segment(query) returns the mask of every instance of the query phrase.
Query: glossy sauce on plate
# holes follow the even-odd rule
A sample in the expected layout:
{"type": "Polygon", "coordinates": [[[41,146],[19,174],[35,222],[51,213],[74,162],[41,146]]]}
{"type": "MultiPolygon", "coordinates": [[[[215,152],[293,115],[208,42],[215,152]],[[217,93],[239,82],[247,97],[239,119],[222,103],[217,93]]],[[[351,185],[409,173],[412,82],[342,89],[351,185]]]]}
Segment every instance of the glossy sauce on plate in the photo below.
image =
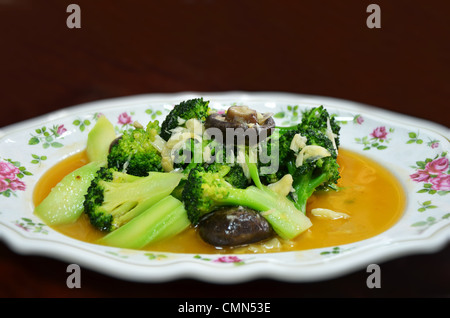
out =
{"type": "MultiPolygon", "coordinates": [[[[340,149],[338,159],[341,170],[341,178],[338,184],[340,191],[317,192],[310,198],[307,208],[307,214],[314,225],[289,243],[274,239],[248,246],[232,249],[219,249],[207,244],[200,239],[195,229],[191,228],[173,238],[147,246],[147,250],[163,252],[188,253],[228,253],[279,252],[336,246],[362,240],[378,235],[393,226],[402,215],[405,205],[405,193],[400,183],[388,170],[376,162],[366,157],[344,149],[340,149]],[[333,220],[315,216],[309,212],[314,208],[324,208],[348,214],[350,218],[333,220]]],[[[80,152],[64,160],[53,167],[40,179],[34,191],[34,202],[37,206],[58,182],[67,174],[88,162],[85,152],[80,152]]],[[[77,222],[69,225],[55,226],[55,230],[79,240],[93,243],[105,234],[90,226],[88,219],[84,213],[77,222]]]]}

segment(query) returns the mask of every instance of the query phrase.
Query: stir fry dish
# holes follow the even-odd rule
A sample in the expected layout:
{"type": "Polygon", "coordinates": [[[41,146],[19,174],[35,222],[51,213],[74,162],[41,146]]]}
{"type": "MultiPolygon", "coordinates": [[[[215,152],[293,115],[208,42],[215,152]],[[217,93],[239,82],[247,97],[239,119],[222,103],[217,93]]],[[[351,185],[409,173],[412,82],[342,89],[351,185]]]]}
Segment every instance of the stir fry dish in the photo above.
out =
{"type": "MultiPolygon", "coordinates": [[[[72,223],[85,216],[93,228],[103,234],[95,243],[123,248],[140,249],[154,243],[170,239],[189,229],[193,229],[202,241],[214,247],[238,247],[270,239],[293,240],[314,225],[306,211],[307,203],[314,193],[340,192],[338,182],[341,177],[338,157],[340,142],[340,126],[333,116],[322,106],[303,110],[300,121],[295,126],[283,127],[277,125],[271,113],[261,113],[244,105],[234,105],[223,111],[214,111],[207,100],[195,98],[176,104],[161,123],[156,119],[144,125],[136,121],[132,128],[117,135],[112,123],[104,116],[100,117],[88,136],[86,143],[88,163],[65,175],[35,209],[35,214],[51,227],[72,223]]],[[[339,214],[329,209],[316,209],[316,213],[339,214]]]]}

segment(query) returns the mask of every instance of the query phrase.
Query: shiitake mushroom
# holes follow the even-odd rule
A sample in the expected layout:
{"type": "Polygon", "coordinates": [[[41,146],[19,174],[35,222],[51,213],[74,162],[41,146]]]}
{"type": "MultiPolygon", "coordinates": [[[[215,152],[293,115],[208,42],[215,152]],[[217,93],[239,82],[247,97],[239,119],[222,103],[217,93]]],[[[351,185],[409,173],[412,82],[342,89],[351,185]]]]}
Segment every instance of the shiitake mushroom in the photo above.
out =
{"type": "Polygon", "coordinates": [[[275,128],[275,122],[271,113],[260,113],[246,106],[230,106],[225,114],[217,113],[210,114],[206,119],[205,123],[205,127],[210,133],[212,128],[220,129],[222,140],[218,140],[224,144],[237,144],[245,142],[246,145],[253,145],[260,142],[271,135],[275,128]]]}
{"type": "Polygon", "coordinates": [[[111,149],[116,145],[117,145],[122,138],[122,136],[119,136],[115,138],[110,144],[109,148],[109,152],[111,152],[111,149]]]}
{"type": "Polygon", "coordinates": [[[204,242],[217,247],[232,247],[245,245],[258,242],[269,238],[273,236],[274,232],[272,228],[265,218],[257,211],[245,207],[237,206],[232,206],[228,207],[223,207],[207,214],[201,218],[197,227],[199,235],[204,242]]]}

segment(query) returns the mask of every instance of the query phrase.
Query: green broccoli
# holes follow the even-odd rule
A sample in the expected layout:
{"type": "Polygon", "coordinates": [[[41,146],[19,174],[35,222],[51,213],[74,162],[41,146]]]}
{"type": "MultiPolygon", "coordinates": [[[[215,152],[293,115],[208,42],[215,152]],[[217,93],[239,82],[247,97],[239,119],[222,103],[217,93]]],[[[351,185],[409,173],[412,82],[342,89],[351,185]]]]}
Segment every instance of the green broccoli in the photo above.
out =
{"type": "Polygon", "coordinates": [[[301,211],[306,212],[306,205],[308,200],[316,190],[321,190],[330,189],[337,190],[336,183],[340,177],[339,170],[339,166],[336,160],[331,157],[326,157],[328,158],[319,159],[314,162],[308,162],[301,167],[296,169],[291,174],[294,180],[293,185],[294,192],[291,194],[294,199],[296,207],[301,211]]]}
{"type": "Polygon", "coordinates": [[[302,118],[299,129],[306,130],[311,129],[317,131],[319,131],[325,134],[330,131],[334,134],[334,142],[336,143],[336,147],[339,147],[340,143],[340,127],[334,116],[329,114],[329,113],[322,105],[314,108],[307,110],[302,113],[302,118]]]}
{"type": "Polygon", "coordinates": [[[154,145],[155,140],[160,131],[159,122],[154,120],[153,122],[149,122],[146,128],[140,127],[139,126],[126,131],[118,138],[111,145],[107,160],[108,167],[137,176],[147,176],[149,172],[159,172],[163,171],[161,161],[162,157],[160,152],[154,145]]]}
{"type": "Polygon", "coordinates": [[[203,164],[208,171],[214,171],[216,172],[223,169],[227,169],[227,174],[224,176],[225,180],[234,186],[240,188],[244,188],[250,185],[250,180],[245,174],[242,165],[237,162],[236,155],[233,154],[233,158],[230,158],[230,154],[227,154],[227,150],[225,146],[220,144],[214,140],[203,138],[200,146],[199,141],[191,138],[187,140],[183,146],[179,151],[179,155],[173,165],[175,169],[181,170],[184,174],[188,175],[191,169],[197,166],[198,163],[203,164]],[[201,161],[192,160],[196,157],[196,152],[201,152],[200,157],[201,161]],[[209,154],[206,158],[204,153],[208,153],[209,154]]]}
{"type": "Polygon", "coordinates": [[[307,229],[312,225],[308,217],[296,209],[293,203],[285,196],[279,194],[260,182],[256,164],[247,162],[251,176],[255,184],[243,189],[234,187],[224,179],[224,173],[226,176],[227,170],[217,172],[207,171],[203,166],[198,165],[190,171],[188,178],[182,193],[182,199],[185,205],[188,217],[192,224],[196,225],[202,216],[213,211],[215,209],[222,206],[228,205],[249,207],[260,212],[267,220],[274,230],[281,238],[288,239],[292,239],[307,229]]]}
{"type": "MultiPolygon", "coordinates": [[[[223,174],[225,180],[233,186],[239,188],[243,189],[250,185],[250,181],[251,181],[244,171],[244,165],[240,162],[238,162],[237,156],[235,153],[237,149],[233,149],[233,152],[229,152],[226,146],[214,140],[210,141],[205,145],[204,150],[206,146],[210,148],[210,154],[209,158],[205,158],[204,166],[207,172],[219,172],[223,174]]],[[[247,152],[246,147],[244,147],[242,151],[247,152]]]]}
{"type": "Polygon", "coordinates": [[[315,131],[319,131],[325,134],[334,133],[334,140],[336,144],[336,148],[340,146],[340,130],[341,128],[335,118],[335,116],[330,115],[328,111],[327,111],[322,104],[321,106],[315,107],[302,111],[301,116],[301,122],[298,124],[293,126],[283,127],[278,126],[276,127],[278,131],[281,135],[287,132],[298,130],[304,131],[310,129],[315,131]]]}
{"type": "Polygon", "coordinates": [[[176,105],[174,107],[169,113],[164,120],[161,125],[161,131],[160,135],[166,142],[170,138],[172,134],[172,130],[180,125],[180,121],[186,121],[190,119],[197,119],[203,122],[205,121],[210,112],[209,101],[204,101],[203,98],[197,98],[183,101],[176,105]]]}
{"type": "Polygon", "coordinates": [[[270,137],[259,143],[259,152],[257,158],[257,164],[261,180],[265,184],[271,184],[276,182],[280,180],[284,175],[284,173],[279,173],[284,169],[279,170],[280,164],[280,149],[279,143],[280,135],[276,129],[270,137]]]}
{"type": "Polygon", "coordinates": [[[179,148],[177,153],[175,154],[175,158],[173,164],[174,169],[182,170],[186,174],[188,174],[191,168],[196,166],[197,163],[201,163],[204,159],[203,156],[203,152],[210,142],[209,140],[202,138],[201,142],[193,138],[188,138],[185,142],[182,147],[179,148]],[[199,152],[199,154],[196,153],[199,152]]]}
{"type": "Polygon", "coordinates": [[[250,185],[250,181],[245,174],[242,166],[238,163],[222,163],[214,162],[210,164],[205,164],[205,171],[210,172],[216,172],[222,174],[225,181],[229,183],[233,186],[237,188],[244,189],[250,185]]]}
{"type": "Polygon", "coordinates": [[[169,195],[178,185],[182,177],[181,173],[150,172],[146,177],[140,177],[121,172],[111,168],[102,167],[98,170],[87,191],[84,202],[84,210],[89,218],[92,225],[99,230],[108,232],[116,230],[160,200],[169,195]]]}
{"type": "Polygon", "coordinates": [[[317,190],[322,189],[337,189],[337,183],[340,177],[339,165],[337,161],[337,154],[339,142],[339,134],[340,130],[338,125],[335,121],[322,106],[307,110],[302,113],[302,120],[297,126],[280,128],[279,149],[280,170],[276,173],[279,175],[290,174],[293,178],[293,191],[291,195],[296,207],[300,210],[305,213],[308,198],[317,190]]]}

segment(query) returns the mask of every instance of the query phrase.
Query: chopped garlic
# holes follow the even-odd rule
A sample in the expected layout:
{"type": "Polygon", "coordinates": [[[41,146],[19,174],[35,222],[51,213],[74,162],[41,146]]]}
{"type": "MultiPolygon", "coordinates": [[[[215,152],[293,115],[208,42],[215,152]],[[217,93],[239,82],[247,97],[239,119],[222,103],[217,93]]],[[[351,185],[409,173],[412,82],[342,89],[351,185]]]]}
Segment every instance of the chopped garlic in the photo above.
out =
{"type": "Polygon", "coordinates": [[[206,146],[203,151],[203,154],[202,152],[204,162],[210,162],[212,156],[211,155],[211,148],[208,146],[206,146]]]}
{"type": "Polygon", "coordinates": [[[168,156],[163,156],[161,161],[162,169],[163,167],[164,171],[169,172],[173,170],[174,169],[173,164],[173,163],[172,159],[168,156]]]}
{"type": "Polygon", "coordinates": [[[243,170],[245,176],[248,180],[250,177],[250,173],[249,168],[246,162],[245,157],[245,153],[242,151],[238,151],[237,157],[236,160],[239,165],[240,165],[243,170]]]}
{"type": "Polygon", "coordinates": [[[334,220],[339,219],[347,219],[351,217],[347,214],[342,212],[337,212],[329,209],[321,208],[316,208],[311,210],[311,214],[318,217],[321,217],[334,220]]]}
{"type": "Polygon", "coordinates": [[[257,120],[258,124],[262,125],[263,124],[267,121],[266,120],[273,116],[273,113],[261,113],[257,112],[257,120]]]}
{"type": "Polygon", "coordinates": [[[268,185],[268,188],[281,195],[286,196],[291,192],[293,191],[292,185],[293,181],[293,179],[292,175],[288,174],[286,174],[278,181],[274,183],[268,185]]]}
{"type": "Polygon", "coordinates": [[[237,253],[267,253],[272,252],[281,251],[283,243],[276,237],[269,240],[265,241],[264,241],[258,244],[251,244],[245,247],[238,249],[237,253]]]}
{"type": "Polygon", "coordinates": [[[203,125],[200,120],[194,118],[186,121],[185,125],[188,130],[189,131],[197,135],[202,135],[203,133],[203,125]]]}
{"type": "Polygon", "coordinates": [[[317,160],[326,157],[331,156],[330,152],[326,149],[323,147],[315,145],[307,145],[297,154],[296,165],[298,167],[302,165],[305,161],[309,159],[312,160],[317,160]]]}
{"type": "Polygon", "coordinates": [[[155,139],[153,142],[150,143],[161,153],[162,153],[164,148],[166,144],[166,142],[163,138],[156,134],[155,139]]]}
{"type": "Polygon", "coordinates": [[[144,128],[142,124],[140,122],[136,121],[133,122],[133,127],[138,129],[142,129],[144,128]]]}
{"type": "MultiPolygon", "coordinates": [[[[199,120],[195,119],[190,119],[184,123],[186,127],[178,126],[172,130],[172,134],[168,141],[164,143],[158,140],[155,141],[159,147],[162,147],[160,151],[162,156],[162,165],[163,169],[167,172],[174,170],[173,164],[175,159],[175,155],[185,144],[189,139],[194,139],[201,145],[203,141],[203,124],[199,120]]],[[[193,160],[195,159],[191,158],[193,160]]]]}
{"type": "Polygon", "coordinates": [[[267,216],[271,214],[276,210],[272,209],[271,210],[263,211],[260,212],[261,215],[266,217],[267,216]]]}
{"type": "Polygon", "coordinates": [[[335,139],[337,137],[336,134],[334,134],[331,128],[330,122],[330,118],[328,116],[327,121],[327,127],[326,134],[327,136],[331,141],[336,152],[337,155],[338,151],[338,150],[335,139]]]}
{"type": "Polygon", "coordinates": [[[292,140],[290,145],[290,149],[297,153],[298,151],[306,146],[307,138],[299,134],[295,134],[292,140]]]}

